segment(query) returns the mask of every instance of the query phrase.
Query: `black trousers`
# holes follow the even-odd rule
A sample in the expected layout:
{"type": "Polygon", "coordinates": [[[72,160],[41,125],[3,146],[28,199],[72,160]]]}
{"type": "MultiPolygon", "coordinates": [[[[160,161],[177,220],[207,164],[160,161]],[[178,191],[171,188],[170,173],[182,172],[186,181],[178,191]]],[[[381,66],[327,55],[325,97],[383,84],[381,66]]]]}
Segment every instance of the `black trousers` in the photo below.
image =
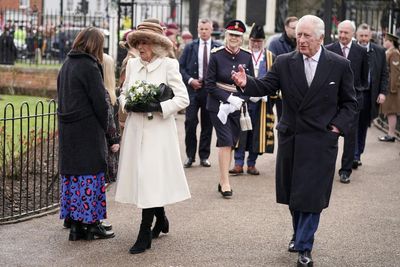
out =
{"type": "Polygon", "coordinates": [[[210,149],[212,133],[212,124],[210,118],[209,113],[206,109],[207,96],[207,92],[203,87],[197,91],[189,93],[190,105],[186,108],[185,131],[185,137],[186,153],[187,157],[195,159],[197,148],[197,137],[196,133],[199,122],[198,112],[200,108],[200,123],[201,129],[200,133],[199,150],[199,155],[200,159],[208,159],[210,154],[210,149]]]}
{"type": "Polygon", "coordinates": [[[361,160],[361,156],[364,151],[365,147],[367,132],[369,125],[370,127],[371,121],[371,94],[370,90],[368,90],[363,92],[364,96],[363,97],[363,108],[361,109],[358,124],[358,132],[356,142],[355,154],[354,159],[357,160],[361,160]]]}
{"type": "Polygon", "coordinates": [[[344,173],[350,176],[352,172],[352,164],[355,159],[356,142],[358,133],[358,126],[360,110],[362,108],[363,104],[363,96],[362,92],[356,91],[358,104],[358,109],[353,121],[354,122],[350,125],[350,129],[347,135],[344,136],[344,143],[341,163],[341,167],[339,171],[339,175],[340,174],[344,173]]]}

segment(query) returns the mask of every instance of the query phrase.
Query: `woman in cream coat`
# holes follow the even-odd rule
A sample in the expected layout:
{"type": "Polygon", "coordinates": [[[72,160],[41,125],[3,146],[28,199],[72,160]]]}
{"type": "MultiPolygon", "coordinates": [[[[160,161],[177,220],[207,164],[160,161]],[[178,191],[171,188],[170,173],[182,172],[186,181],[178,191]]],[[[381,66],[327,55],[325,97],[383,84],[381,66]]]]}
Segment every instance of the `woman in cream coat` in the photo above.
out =
{"type": "Polygon", "coordinates": [[[177,132],[174,115],[178,111],[187,107],[189,103],[188,94],[180,73],[178,60],[166,57],[172,48],[172,42],[163,34],[163,30],[158,21],[151,19],[138,25],[137,30],[128,36],[128,43],[139,51],[140,57],[128,60],[126,72],[126,77],[121,95],[119,99],[123,107],[125,106],[125,95],[128,89],[138,80],[157,85],[164,83],[172,89],[175,97],[159,104],[157,110],[161,112],[153,112],[154,119],[149,120],[146,113],[128,112],[121,146],[116,195],[115,199],[119,202],[136,204],[138,208],[142,208],[142,219],[137,240],[130,250],[132,254],[140,253],[151,247],[151,239],[157,237],[161,231],[166,234],[169,229],[169,224],[165,214],[163,206],[181,201],[190,198],[190,193],[182,165],[177,132]],[[151,228],[154,216],[156,217],[156,224],[151,232],[151,228]]]}

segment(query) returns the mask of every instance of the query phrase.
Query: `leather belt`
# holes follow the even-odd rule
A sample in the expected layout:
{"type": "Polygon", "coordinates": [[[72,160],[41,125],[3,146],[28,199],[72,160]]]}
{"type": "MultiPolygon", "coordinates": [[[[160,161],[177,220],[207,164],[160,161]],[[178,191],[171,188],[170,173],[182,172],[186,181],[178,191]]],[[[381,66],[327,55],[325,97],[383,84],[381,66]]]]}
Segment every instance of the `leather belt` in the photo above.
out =
{"type": "Polygon", "coordinates": [[[236,93],[238,92],[235,85],[228,84],[224,83],[217,82],[216,85],[219,88],[232,93],[236,93]]]}

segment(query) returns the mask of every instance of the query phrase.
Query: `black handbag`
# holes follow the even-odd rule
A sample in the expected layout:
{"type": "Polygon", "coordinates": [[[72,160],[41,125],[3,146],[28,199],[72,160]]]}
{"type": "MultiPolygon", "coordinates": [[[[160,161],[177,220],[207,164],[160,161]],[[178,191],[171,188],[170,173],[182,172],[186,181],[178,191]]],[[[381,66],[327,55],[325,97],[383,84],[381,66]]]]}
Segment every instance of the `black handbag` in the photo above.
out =
{"type": "Polygon", "coordinates": [[[162,82],[159,86],[159,94],[157,98],[158,101],[161,102],[171,99],[174,97],[174,94],[171,88],[167,85],[163,83],[162,82]]]}

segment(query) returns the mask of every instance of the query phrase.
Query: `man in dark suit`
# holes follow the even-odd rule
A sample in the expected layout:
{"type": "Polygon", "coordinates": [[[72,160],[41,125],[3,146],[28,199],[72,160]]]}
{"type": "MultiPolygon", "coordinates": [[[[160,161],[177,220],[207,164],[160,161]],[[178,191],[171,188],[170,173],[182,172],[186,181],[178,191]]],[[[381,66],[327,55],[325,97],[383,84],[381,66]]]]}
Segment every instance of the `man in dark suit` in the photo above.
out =
{"type": "Polygon", "coordinates": [[[289,252],[299,251],[297,266],[313,266],[311,254],[315,233],[318,227],[321,210],[328,207],[331,193],[338,149],[338,136],[347,133],[356,113],[357,104],[353,84],[353,77],[349,61],[323,48],[322,44],[324,36],[324,22],[318,17],[311,15],[306,15],[299,20],[296,30],[296,36],[298,51],[278,56],[270,71],[260,80],[246,75],[242,67],[238,72],[232,74],[232,78],[239,87],[243,88],[246,95],[257,96],[269,95],[273,94],[280,88],[282,93],[283,107],[284,112],[277,126],[278,134],[278,149],[276,171],[276,186],[277,202],[288,205],[292,215],[294,235],[289,245],[289,252]]]}
{"type": "Polygon", "coordinates": [[[210,167],[211,165],[208,159],[210,154],[210,148],[212,132],[212,124],[207,109],[206,111],[207,92],[204,88],[204,84],[203,80],[205,79],[211,49],[221,45],[211,39],[212,27],[212,21],[205,19],[200,19],[198,23],[198,28],[199,38],[195,40],[190,44],[186,45],[182,55],[179,60],[180,64],[180,71],[182,75],[184,83],[186,84],[190,100],[190,105],[186,108],[185,131],[185,140],[187,160],[183,163],[185,168],[190,168],[195,160],[197,145],[196,129],[199,122],[198,113],[200,108],[200,116],[201,130],[199,144],[199,149],[200,165],[206,167],[210,167]]]}
{"type": "MultiPolygon", "coordinates": [[[[358,111],[363,105],[363,91],[367,90],[368,86],[368,74],[369,70],[368,63],[368,57],[366,49],[362,47],[355,42],[352,41],[355,31],[355,26],[353,22],[348,20],[345,20],[338,24],[339,41],[326,46],[326,49],[330,50],[335,53],[347,58],[351,63],[351,67],[354,77],[354,86],[358,103],[358,111]]],[[[348,134],[344,136],[344,144],[340,171],[339,169],[340,182],[347,184],[350,183],[350,177],[352,170],[356,146],[356,140],[359,117],[359,112],[357,112],[353,122],[350,126],[351,130],[348,134]]]]}
{"type": "Polygon", "coordinates": [[[363,105],[360,109],[360,112],[358,124],[358,133],[356,137],[356,146],[353,164],[353,169],[355,169],[362,165],[361,160],[361,156],[364,151],[367,132],[367,130],[371,123],[371,121],[377,117],[379,112],[379,105],[385,101],[387,93],[388,81],[389,78],[385,53],[385,49],[371,42],[372,35],[371,30],[369,25],[363,23],[357,28],[356,36],[358,44],[366,48],[368,54],[369,70],[369,85],[367,90],[363,91],[363,105]]]}

